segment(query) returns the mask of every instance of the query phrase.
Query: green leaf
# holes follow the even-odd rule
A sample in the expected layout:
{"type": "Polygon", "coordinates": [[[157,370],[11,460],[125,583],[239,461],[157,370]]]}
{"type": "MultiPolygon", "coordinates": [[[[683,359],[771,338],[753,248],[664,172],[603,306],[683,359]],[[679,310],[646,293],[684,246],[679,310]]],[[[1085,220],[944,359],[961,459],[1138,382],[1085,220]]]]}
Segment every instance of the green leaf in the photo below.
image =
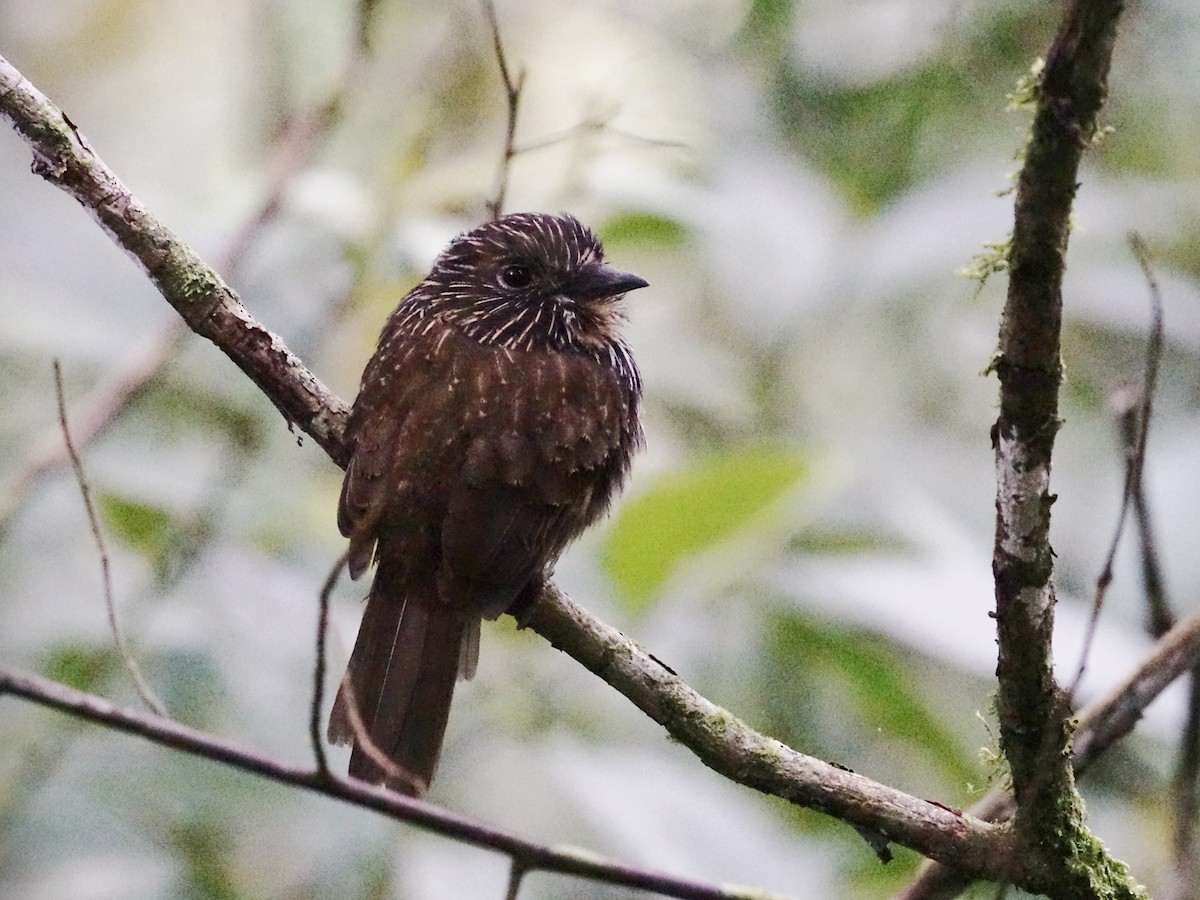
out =
{"type": "Polygon", "coordinates": [[[810,471],[806,460],[797,450],[774,447],[741,448],[705,460],[685,471],[662,476],[651,487],[625,504],[604,541],[602,564],[623,600],[633,608],[644,608],[678,566],[744,531],[810,471]]]}
{"type": "Polygon", "coordinates": [[[163,583],[171,578],[207,536],[210,523],[201,518],[181,517],[162,507],[110,493],[101,493],[99,497],[99,506],[107,531],[121,543],[144,556],[153,566],[156,578],[163,583]]]}
{"type": "Polygon", "coordinates": [[[687,240],[687,229],[682,223],[666,216],[641,210],[626,210],[618,213],[609,218],[600,229],[606,246],[611,250],[614,246],[631,245],[643,249],[653,247],[668,249],[677,248],[687,240]]]}
{"type": "Polygon", "coordinates": [[[143,406],[161,427],[178,434],[197,431],[207,435],[219,434],[228,437],[238,449],[248,452],[260,450],[265,441],[263,420],[260,411],[240,405],[238,401],[186,384],[160,383],[153,386],[143,400],[143,406]]]}
{"type": "Polygon", "coordinates": [[[99,645],[71,642],[57,643],[50,648],[43,670],[47,677],[82,691],[96,692],[103,685],[120,664],[115,650],[110,645],[99,645]]]}
{"type": "Polygon", "coordinates": [[[238,886],[238,878],[233,863],[234,851],[236,843],[231,834],[229,823],[214,815],[202,813],[195,818],[171,825],[164,836],[166,842],[175,852],[177,858],[182,864],[192,895],[217,900],[234,900],[243,895],[238,886]]]}
{"type": "Polygon", "coordinates": [[[108,530],[119,541],[153,560],[160,559],[176,530],[172,515],[162,507],[136,501],[112,493],[102,493],[99,498],[100,509],[108,530]]]}
{"type": "Polygon", "coordinates": [[[895,745],[897,753],[908,752],[921,756],[923,768],[940,772],[951,785],[965,785],[979,779],[979,768],[974,758],[939,713],[935,692],[930,691],[928,664],[883,634],[855,628],[836,626],[790,611],[776,616],[766,631],[769,636],[764,692],[767,708],[767,728],[782,739],[824,755],[837,755],[840,747],[822,744],[834,731],[842,733],[832,743],[888,741],[895,745]],[[836,723],[828,719],[833,708],[836,723]]]}

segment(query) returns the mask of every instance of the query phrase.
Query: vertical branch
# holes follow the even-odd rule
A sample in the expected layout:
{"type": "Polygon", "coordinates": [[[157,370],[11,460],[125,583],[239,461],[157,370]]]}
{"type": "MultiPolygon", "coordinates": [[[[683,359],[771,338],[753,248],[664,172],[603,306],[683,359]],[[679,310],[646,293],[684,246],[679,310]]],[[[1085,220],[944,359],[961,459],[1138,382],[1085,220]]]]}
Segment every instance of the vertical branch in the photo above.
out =
{"type": "Polygon", "coordinates": [[[1053,553],[1049,543],[1051,456],[1058,426],[1058,389],[1062,374],[1059,345],[1062,314],[1061,286],[1071,207],[1075,195],[1080,158],[1095,129],[1096,117],[1102,104],[1121,3],[1117,0],[1075,0],[1067,11],[1042,73],[1035,119],[1017,189],[1008,292],[1001,328],[999,352],[994,365],[1001,384],[1000,415],[992,431],[997,473],[997,521],[993,563],[999,654],[997,668],[1000,742],[1011,768],[1019,808],[1035,803],[1040,796],[1073,790],[1067,755],[1061,751],[1068,745],[1067,706],[1061,700],[1052,672],[1051,641],[1054,617],[1053,553]]]}
{"type": "Polygon", "coordinates": [[[490,27],[496,59],[505,93],[507,109],[506,137],[497,179],[495,198],[487,203],[489,218],[494,220],[501,216],[505,202],[511,168],[511,163],[517,152],[515,145],[515,136],[522,90],[524,85],[525,71],[519,71],[515,80],[511,76],[507,63],[495,8],[494,0],[484,0],[484,10],[490,27]]]}
{"type": "MultiPolygon", "coordinates": [[[[1096,132],[1097,117],[1104,100],[1122,0],[1070,0],[1037,86],[1035,117],[1017,185],[1013,234],[1009,259],[1010,279],[994,367],[1000,382],[1000,413],[992,431],[997,480],[996,529],[993,558],[998,646],[996,702],[1001,748],[1009,765],[1017,808],[1012,827],[1034,882],[1043,877],[1057,881],[1063,896],[1100,896],[1097,884],[1082,876],[1083,870],[1097,865],[1104,852],[1086,832],[1069,753],[1072,726],[1068,699],[1054,681],[1052,653],[1054,615],[1053,552],[1049,540],[1050,510],[1055,498],[1050,491],[1052,453],[1058,426],[1058,392],[1061,375],[1062,276],[1081,158],[1096,132]]],[[[1104,867],[1112,879],[1103,896],[1142,896],[1121,865],[1108,860],[1104,867]]]]}
{"type": "Polygon", "coordinates": [[[509,879],[506,892],[505,900],[518,900],[519,895],[524,876],[528,870],[527,865],[515,857],[511,861],[509,879]]]}
{"type": "Polygon", "coordinates": [[[111,633],[118,652],[143,702],[157,715],[167,717],[168,713],[162,700],[158,697],[144,677],[136,660],[125,641],[117,616],[113,594],[109,561],[99,519],[92,501],[90,487],[83,470],[82,463],[72,440],[66,414],[61,369],[56,359],[53,364],[56,397],[59,421],[67,452],[80,489],[91,531],[100,556],[104,599],[111,633]]]}

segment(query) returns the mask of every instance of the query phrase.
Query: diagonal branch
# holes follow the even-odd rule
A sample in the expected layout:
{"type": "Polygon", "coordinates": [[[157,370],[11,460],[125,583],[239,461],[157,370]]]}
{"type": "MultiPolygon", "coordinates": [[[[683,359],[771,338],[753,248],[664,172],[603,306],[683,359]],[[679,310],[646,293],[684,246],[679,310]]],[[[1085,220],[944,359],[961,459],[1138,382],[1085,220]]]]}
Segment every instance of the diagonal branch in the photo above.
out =
{"type": "Polygon", "coordinates": [[[1012,857],[1007,834],[957,810],[917,798],[871,780],[844,768],[806,755],[756,731],[724,709],[707,700],[657,659],[612,627],[598,620],[551,584],[541,592],[532,607],[518,615],[521,626],[531,628],[615,688],[713,770],[731,780],[754,789],[830,815],[965,870],[991,873],[980,877],[1020,879],[1020,861],[1012,857]]]}
{"type": "Polygon", "coordinates": [[[195,756],[205,758],[286,785],[306,789],[359,806],[469,845],[506,854],[526,870],[537,870],[565,874],[605,883],[636,888],[686,900],[783,900],[763,891],[710,884],[631,867],[568,847],[547,847],[393,791],[317,769],[310,770],[288,765],[193,729],[169,719],[125,710],[106,700],[53,681],[0,667],[0,695],[9,694],[195,756]]]}
{"type": "Polygon", "coordinates": [[[0,112],[29,146],[33,154],[33,172],[73,196],[96,220],[102,229],[137,263],[192,330],[216,344],[268,396],[288,422],[310,435],[337,463],[344,465],[346,457],[341,435],[348,407],[328,390],[277,337],[254,319],[226,283],[138,200],[94,152],[67,117],[5,59],[0,56],[0,112]]]}

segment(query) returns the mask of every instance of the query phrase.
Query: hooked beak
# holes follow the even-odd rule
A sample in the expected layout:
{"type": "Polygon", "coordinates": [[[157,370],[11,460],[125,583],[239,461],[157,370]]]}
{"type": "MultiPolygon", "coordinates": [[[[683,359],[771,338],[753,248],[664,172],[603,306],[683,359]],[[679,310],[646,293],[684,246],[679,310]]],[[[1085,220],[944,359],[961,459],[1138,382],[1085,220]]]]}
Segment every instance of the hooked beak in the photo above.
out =
{"type": "Polygon", "coordinates": [[[629,291],[648,286],[648,282],[633,274],[620,271],[604,265],[600,265],[590,268],[579,275],[570,286],[569,292],[575,299],[583,300],[613,298],[624,294],[629,291]]]}

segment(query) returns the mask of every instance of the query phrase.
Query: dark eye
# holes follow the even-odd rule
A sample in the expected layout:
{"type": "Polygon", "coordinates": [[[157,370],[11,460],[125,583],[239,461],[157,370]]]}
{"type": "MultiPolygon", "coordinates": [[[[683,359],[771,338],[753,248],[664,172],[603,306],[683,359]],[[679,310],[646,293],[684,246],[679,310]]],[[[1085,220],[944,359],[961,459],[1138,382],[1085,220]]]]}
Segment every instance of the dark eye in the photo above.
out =
{"type": "Polygon", "coordinates": [[[503,266],[498,275],[498,281],[501,287],[508,289],[522,289],[527,287],[533,282],[533,272],[529,265],[521,263],[513,263],[503,266]]]}

